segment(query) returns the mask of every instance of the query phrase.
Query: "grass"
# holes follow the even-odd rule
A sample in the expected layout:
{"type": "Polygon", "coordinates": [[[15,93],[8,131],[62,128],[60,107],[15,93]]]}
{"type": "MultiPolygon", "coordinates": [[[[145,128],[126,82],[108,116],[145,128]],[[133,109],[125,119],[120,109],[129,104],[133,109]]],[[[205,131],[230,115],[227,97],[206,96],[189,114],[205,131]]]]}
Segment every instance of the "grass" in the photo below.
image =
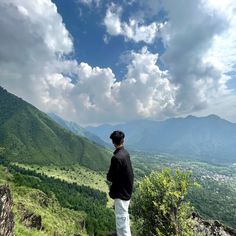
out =
{"type": "Polygon", "coordinates": [[[44,166],[36,165],[32,165],[17,163],[13,163],[17,166],[32,170],[38,173],[44,174],[50,177],[59,178],[57,179],[64,180],[69,183],[78,183],[76,184],[87,186],[104,192],[107,194],[109,201],[108,199],[107,207],[112,207],[113,203],[113,202],[108,195],[109,189],[107,184],[106,181],[105,173],[103,172],[97,172],[89,169],[78,164],[72,166],[68,166],[60,167],[53,165],[44,166]]]}
{"type": "Polygon", "coordinates": [[[4,166],[0,165],[0,184],[7,184],[10,188],[14,204],[13,209],[16,224],[15,227],[15,236],[40,236],[42,235],[47,236],[58,235],[56,236],[72,235],[79,234],[83,236],[87,235],[86,231],[82,230],[82,223],[86,217],[84,213],[61,207],[58,202],[53,196],[49,198],[46,194],[39,190],[26,187],[18,186],[13,183],[11,174],[7,172],[7,170],[4,166]],[[24,208],[31,212],[42,217],[42,224],[44,229],[40,231],[33,229],[28,228],[24,226],[21,222],[23,215],[24,208]],[[41,203],[43,199],[47,201],[47,205],[41,203]]]}

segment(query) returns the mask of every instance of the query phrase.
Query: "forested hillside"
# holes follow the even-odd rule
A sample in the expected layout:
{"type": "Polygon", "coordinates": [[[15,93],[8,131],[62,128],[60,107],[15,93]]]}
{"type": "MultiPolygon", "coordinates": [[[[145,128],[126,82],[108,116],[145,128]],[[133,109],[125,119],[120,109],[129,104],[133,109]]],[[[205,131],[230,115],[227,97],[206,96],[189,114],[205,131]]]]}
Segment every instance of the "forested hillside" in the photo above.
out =
{"type": "Polygon", "coordinates": [[[105,170],[109,167],[110,152],[104,148],[95,144],[87,139],[76,135],[62,128],[45,114],[33,106],[0,87],[0,146],[5,147],[5,158],[22,163],[30,163],[46,165],[51,164],[62,165],[79,163],[92,169],[97,170],[105,170]]]}

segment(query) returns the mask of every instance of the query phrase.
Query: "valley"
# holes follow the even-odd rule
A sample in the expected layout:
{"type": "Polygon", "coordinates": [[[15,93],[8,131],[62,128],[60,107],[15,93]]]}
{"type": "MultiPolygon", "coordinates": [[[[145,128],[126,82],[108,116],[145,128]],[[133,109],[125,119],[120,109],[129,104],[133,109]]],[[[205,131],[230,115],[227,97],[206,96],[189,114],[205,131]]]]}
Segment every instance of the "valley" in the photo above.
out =
{"type": "Polygon", "coordinates": [[[194,161],[186,159],[181,160],[168,156],[160,155],[156,154],[156,155],[144,153],[133,153],[133,162],[135,167],[135,171],[137,179],[140,179],[154,171],[159,171],[166,167],[174,170],[179,169],[183,171],[192,171],[192,177],[200,186],[191,190],[189,193],[188,198],[197,212],[205,218],[217,220],[231,227],[236,229],[236,164],[228,165],[214,165],[209,163],[198,161],[194,161]]]}

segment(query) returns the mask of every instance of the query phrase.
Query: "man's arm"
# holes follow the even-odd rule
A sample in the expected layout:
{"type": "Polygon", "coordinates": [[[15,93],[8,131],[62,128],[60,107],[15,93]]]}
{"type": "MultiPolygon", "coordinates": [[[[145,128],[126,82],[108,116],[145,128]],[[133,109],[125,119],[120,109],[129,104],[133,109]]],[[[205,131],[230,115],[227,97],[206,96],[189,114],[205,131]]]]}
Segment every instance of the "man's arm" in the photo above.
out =
{"type": "Polygon", "coordinates": [[[111,160],[111,162],[109,170],[107,174],[107,180],[111,182],[114,182],[117,177],[119,169],[119,163],[116,157],[114,155],[111,160]]]}

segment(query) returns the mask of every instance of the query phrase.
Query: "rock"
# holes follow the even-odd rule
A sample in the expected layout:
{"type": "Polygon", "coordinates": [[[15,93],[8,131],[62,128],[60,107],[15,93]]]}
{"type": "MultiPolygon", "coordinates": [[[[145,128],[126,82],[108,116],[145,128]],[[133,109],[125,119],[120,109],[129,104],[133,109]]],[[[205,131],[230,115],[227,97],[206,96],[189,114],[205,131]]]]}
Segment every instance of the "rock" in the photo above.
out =
{"type": "Polygon", "coordinates": [[[0,236],[13,236],[14,234],[14,215],[12,211],[12,208],[13,204],[11,195],[9,187],[5,186],[0,186],[0,236]]]}
{"type": "Polygon", "coordinates": [[[20,204],[18,207],[18,208],[21,212],[22,216],[21,219],[21,223],[25,225],[27,227],[32,228],[36,228],[38,230],[43,230],[42,221],[42,219],[40,215],[37,215],[33,212],[32,212],[24,207],[24,205],[20,204]]]}
{"type": "Polygon", "coordinates": [[[38,230],[41,230],[42,228],[42,220],[40,215],[35,215],[35,214],[31,212],[27,212],[24,216],[23,220],[22,221],[22,222],[26,227],[35,228],[38,230]]]}
{"type": "Polygon", "coordinates": [[[199,214],[195,213],[192,214],[192,218],[196,223],[196,224],[193,229],[194,231],[195,232],[205,236],[236,236],[236,231],[233,229],[222,224],[218,221],[210,221],[203,220],[203,219],[199,214]]]}

